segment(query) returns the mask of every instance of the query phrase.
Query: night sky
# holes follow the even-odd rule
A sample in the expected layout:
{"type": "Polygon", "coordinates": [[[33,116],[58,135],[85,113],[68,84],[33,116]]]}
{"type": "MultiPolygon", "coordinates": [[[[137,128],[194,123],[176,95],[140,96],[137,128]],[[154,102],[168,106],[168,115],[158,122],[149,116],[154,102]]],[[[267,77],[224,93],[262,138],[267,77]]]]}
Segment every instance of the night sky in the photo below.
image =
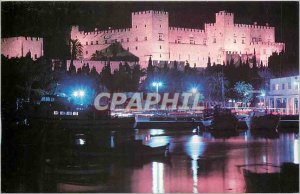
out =
{"type": "Polygon", "coordinates": [[[2,2],[1,12],[2,22],[2,37],[24,35],[45,37],[45,54],[50,57],[62,57],[66,49],[64,45],[70,25],[76,24],[88,30],[97,27],[101,29],[105,29],[109,27],[116,28],[131,27],[131,11],[156,10],[161,10],[168,11],[170,16],[169,21],[171,26],[198,28],[204,29],[204,23],[209,23],[214,22],[216,12],[223,10],[235,13],[235,23],[253,24],[254,21],[258,22],[258,25],[267,23],[271,26],[276,27],[276,42],[286,42],[286,52],[297,60],[299,56],[299,2],[293,2],[2,2]]]}

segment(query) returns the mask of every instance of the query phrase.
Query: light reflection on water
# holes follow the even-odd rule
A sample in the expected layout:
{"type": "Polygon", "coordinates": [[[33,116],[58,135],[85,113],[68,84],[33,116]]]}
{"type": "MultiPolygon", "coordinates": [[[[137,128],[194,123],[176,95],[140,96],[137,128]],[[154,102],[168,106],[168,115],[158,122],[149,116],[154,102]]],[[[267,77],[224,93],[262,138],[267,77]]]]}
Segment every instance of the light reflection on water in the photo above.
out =
{"type": "MultiPolygon", "coordinates": [[[[238,137],[234,137],[227,139],[214,139],[207,132],[197,136],[190,133],[179,135],[172,135],[164,130],[140,130],[134,135],[143,140],[144,143],[152,147],[156,147],[170,143],[170,149],[171,155],[170,162],[160,161],[151,161],[138,167],[124,167],[113,164],[114,171],[110,173],[110,177],[106,184],[105,192],[148,192],[146,193],[183,192],[195,193],[204,192],[245,192],[245,183],[242,170],[237,168],[237,165],[261,164],[270,163],[276,165],[280,165],[284,162],[290,162],[299,163],[299,156],[298,152],[299,142],[298,137],[293,134],[281,134],[278,139],[268,139],[251,137],[248,132],[242,133],[238,137]]],[[[255,168],[251,170],[272,172],[271,168],[255,168]]]]}

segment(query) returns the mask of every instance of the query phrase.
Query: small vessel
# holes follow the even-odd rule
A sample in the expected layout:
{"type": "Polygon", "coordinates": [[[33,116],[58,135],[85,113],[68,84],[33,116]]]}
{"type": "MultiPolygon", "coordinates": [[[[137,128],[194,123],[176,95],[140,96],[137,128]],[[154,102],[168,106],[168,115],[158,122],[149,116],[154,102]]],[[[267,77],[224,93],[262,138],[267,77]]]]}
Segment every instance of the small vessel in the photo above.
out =
{"type": "Polygon", "coordinates": [[[209,130],[214,137],[229,137],[238,135],[237,129],[238,119],[234,116],[236,115],[232,114],[230,109],[220,108],[219,106],[215,108],[215,112],[214,113],[212,122],[211,129],[209,130]]]}
{"type": "Polygon", "coordinates": [[[255,116],[255,113],[254,116],[251,117],[250,122],[250,130],[252,135],[254,136],[271,138],[275,138],[279,137],[278,130],[277,130],[279,122],[279,117],[278,115],[266,114],[262,116],[255,116]]]}
{"type": "Polygon", "coordinates": [[[280,116],[279,124],[278,127],[278,131],[289,132],[299,132],[299,115],[284,115],[280,116]]]}
{"type": "Polygon", "coordinates": [[[159,128],[163,129],[167,129],[190,128],[194,128],[198,126],[202,126],[201,117],[200,115],[184,112],[173,112],[167,113],[167,112],[163,114],[155,113],[148,113],[136,114],[134,128],[144,129],[159,128]]]}
{"type": "Polygon", "coordinates": [[[280,166],[278,166],[266,163],[267,164],[261,164],[243,165],[244,167],[248,167],[243,169],[243,173],[246,185],[246,192],[255,193],[271,193],[286,192],[299,193],[299,164],[289,163],[284,163],[280,166]],[[250,166],[252,168],[250,171],[250,166]]]}

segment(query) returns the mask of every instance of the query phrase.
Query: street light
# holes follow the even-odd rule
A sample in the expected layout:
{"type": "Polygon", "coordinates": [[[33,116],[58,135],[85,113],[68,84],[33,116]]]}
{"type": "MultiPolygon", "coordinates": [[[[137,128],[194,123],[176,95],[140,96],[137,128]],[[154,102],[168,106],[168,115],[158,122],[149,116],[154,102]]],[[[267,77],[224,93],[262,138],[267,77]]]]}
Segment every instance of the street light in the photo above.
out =
{"type": "Polygon", "coordinates": [[[152,85],[154,87],[156,87],[156,95],[157,107],[157,111],[158,109],[158,88],[162,86],[162,82],[153,82],[152,85]]]}
{"type": "Polygon", "coordinates": [[[198,90],[196,87],[193,87],[191,90],[192,93],[195,94],[199,91],[198,90]]]}

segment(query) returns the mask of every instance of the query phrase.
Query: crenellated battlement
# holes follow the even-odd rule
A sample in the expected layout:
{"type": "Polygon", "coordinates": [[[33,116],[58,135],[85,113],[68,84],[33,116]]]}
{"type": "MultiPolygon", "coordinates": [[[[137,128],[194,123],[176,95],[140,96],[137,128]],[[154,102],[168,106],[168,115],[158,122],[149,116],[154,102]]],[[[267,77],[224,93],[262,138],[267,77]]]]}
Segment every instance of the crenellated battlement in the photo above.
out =
{"type": "Polygon", "coordinates": [[[243,28],[247,28],[251,29],[249,28],[260,29],[274,29],[274,27],[270,26],[262,26],[254,24],[255,25],[241,24],[234,24],[234,27],[243,28]]]}
{"type": "Polygon", "coordinates": [[[270,42],[250,42],[250,45],[258,45],[273,46],[283,46],[286,44],[282,43],[270,42]]]}
{"type": "Polygon", "coordinates": [[[204,23],[205,27],[210,26],[214,27],[215,25],[215,23],[205,23],[205,25],[204,23]]]}
{"type": "Polygon", "coordinates": [[[169,27],[169,30],[176,31],[191,32],[205,33],[205,31],[201,29],[197,29],[187,28],[173,27],[169,27]]]}
{"type": "Polygon", "coordinates": [[[235,16],[233,15],[235,14],[224,11],[219,11],[219,12],[215,14],[218,16],[224,16],[222,15],[229,16],[235,16]]]}
{"type": "Polygon", "coordinates": [[[113,33],[128,32],[132,31],[131,30],[131,28],[123,28],[121,29],[115,29],[99,30],[95,29],[95,31],[79,31],[79,34],[84,35],[95,35],[102,34],[106,33],[104,34],[113,33]]]}
{"type": "Polygon", "coordinates": [[[158,11],[150,10],[146,10],[148,11],[144,11],[132,12],[132,15],[137,15],[152,14],[159,14],[168,15],[168,12],[164,11],[158,11]]]}

